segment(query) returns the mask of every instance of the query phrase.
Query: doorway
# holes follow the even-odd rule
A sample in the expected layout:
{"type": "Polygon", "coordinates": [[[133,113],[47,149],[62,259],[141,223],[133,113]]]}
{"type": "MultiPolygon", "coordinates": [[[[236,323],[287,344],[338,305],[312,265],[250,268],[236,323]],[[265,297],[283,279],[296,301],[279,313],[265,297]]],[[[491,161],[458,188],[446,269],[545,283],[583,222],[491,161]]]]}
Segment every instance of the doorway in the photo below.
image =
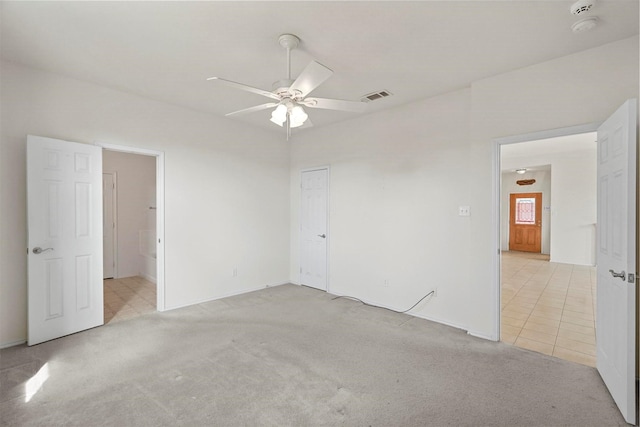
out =
{"type": "MultiPolygon", "coordinates": [[[[596,207],[598,223],[597,227],[596,252],[597,301],[595,308],[597,319],[587,319],[597,330],[595,346],[597,358],[595,366],[626,421],[635,425],[637,417],[637,335],[636,275],[637,237],[636,233],[637,217],[637,99],[628,99],[601,124],[594,124],[530,134],[526,139],[522,136],[503,138],[494,141],[494,206],[499,207],[499,200],[496,196],[500,191],[501,153],[503,146],[530,140],[555,138],[596,131],[596,207]]],[[[500,288],[501,276],[500,249],[498,245],[494,260],[497,302],[495,331],[498,340],[500,336],[502,303],[500,288]]],[[[499,224],[501,216],[497,213],[493,227],[497,243],[500,239],[499,224]]],[[[567,320],[565,316],[574,310],[565,304],[562,309],[561,322],[567,320]]],[[[583,170],[573,174],[574,185],[584,178],[583,170]]],[[[574,216],[572,223],[581,224],[574,216]]],[[[552,249],[551,260],[555,257],[552,249]]]]}
{"type": "Polygon", "coordinates": [[[115,261],[116,267],[113,280],[105,284],[105,322],[110,314],[114,319],[119,313],[121,320],[150,311],[165,311],[164,266],[164,153],[159,151],[97,142],[96,145],[102,147],[106,173],[116,173],[115,192],[118,196],[114,216],[120,238],[116,236],[115,261]],[[109,297],[114,306],[107,307],[109,297]],[[144,175],[140,167],[147,171],[144,175]]]}
{"type": "Polygon", "coordinates": [[[596,367],[595,316],[596,273],[595,264],[595,228],[597,209],[597,167],[596,136],[594,132],[582,132],[575,134],[534,138],[500,147],[501,173],[502,178],[501,209],[503,226],[501,227],[500,284],[501,301],[500,306],[500,339],[509,344],[590,366],[596,367]]]}
{"type": "Polygon", "coordinates": [[[104,234],[103,238],[104,274],[104,320],[106,324],[128,319],[156,311],[157,298],[156,281],[157,271],[156,254],[156,159],[152,156],[108,150],[103,150],[103,171],[104,191],[103,216],[104,234]]]}

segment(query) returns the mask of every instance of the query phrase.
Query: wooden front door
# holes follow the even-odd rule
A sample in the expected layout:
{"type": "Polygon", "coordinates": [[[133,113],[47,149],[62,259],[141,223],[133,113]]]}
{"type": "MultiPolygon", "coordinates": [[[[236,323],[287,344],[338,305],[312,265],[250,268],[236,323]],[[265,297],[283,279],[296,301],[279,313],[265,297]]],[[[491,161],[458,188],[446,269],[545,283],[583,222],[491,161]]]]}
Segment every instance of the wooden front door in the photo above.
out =
{"type": "Polygon", "coordinates": [[[541,253],[541,231],[542,193],[517,193],[510,195],[510,215],[509,238],[509,251],[519,251],[541,253]]]}

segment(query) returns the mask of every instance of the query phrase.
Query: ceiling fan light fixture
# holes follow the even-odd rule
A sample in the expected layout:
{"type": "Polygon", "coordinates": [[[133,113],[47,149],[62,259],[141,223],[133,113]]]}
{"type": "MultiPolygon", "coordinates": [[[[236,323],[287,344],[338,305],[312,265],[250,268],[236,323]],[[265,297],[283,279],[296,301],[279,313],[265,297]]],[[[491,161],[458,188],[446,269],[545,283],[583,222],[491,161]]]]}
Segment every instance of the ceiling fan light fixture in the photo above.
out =
{"type": "Polygon", "coordinates": [[[290,113],[291,125],[292,128],[298,127],[304,124],[308,117],[307,113],[304,110],[301,106],[297,105],[292,108],[290,113]]]}
{"type": "Polygon", "coordinates": [[[286,106],[281,104],[272,112],[270,121],[282,127],[284,123],[286,120],[287,112],[287,108],[286,106]]]}
{"type": "Polygon", "coordinates": [[[526,173],[527,169],[525,168],[519,168],[521,169],[516,169],[515,171],[516,173],[521,175],[525,173],[526,173]]]}

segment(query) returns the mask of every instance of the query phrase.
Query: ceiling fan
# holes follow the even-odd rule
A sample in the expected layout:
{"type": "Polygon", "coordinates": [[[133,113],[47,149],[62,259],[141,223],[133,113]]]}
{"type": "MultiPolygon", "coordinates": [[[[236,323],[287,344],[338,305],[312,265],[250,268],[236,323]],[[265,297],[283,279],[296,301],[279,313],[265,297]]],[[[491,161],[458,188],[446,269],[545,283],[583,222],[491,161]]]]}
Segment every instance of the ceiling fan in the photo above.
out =
{"type": "Polygon", "coordinates": [[[365,102],[312,97],[307,96],[330,77],[333,71],[316,61],[311,61],[295,80],[291,79],[291,51],[299,45],[300,40],[297,36],[290,34],[284,34],[279,37],[279,43],[287,52],[287,78],[274,83],[271,92],[218,77],[211,77],[206,80],[214,80],[231,87],[271,98],[272,102],[267,103],[229,113],[224,116],[236,116],[255,112],[267,109],[274,108],[270,121],[286,129],[288,139],[291,133],[291,129],[301,126],[305,123],[312,125],[303,107],[337,110],[355,112],[364,112],[366,107],[365,102]]]}

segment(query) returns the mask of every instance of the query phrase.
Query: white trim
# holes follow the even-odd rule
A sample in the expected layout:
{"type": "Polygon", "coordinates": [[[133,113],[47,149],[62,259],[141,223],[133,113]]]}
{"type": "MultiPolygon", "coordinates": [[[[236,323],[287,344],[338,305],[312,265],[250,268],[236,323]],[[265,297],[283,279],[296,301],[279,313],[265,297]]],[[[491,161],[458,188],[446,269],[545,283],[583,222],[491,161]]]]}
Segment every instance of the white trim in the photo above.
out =
{"type": "Polygon", "coordinates": [[[165,311],[165,244],[164,232],[165,226],[165,182],[164,177],[165,173],[164,160],[164,152],[156,150],[127,146],[95,141],[94,145],[101,147],[106,150],[151,156],[156,157],[156,220],[157,255],[157,272],[156,276],[157,282],[157,303],[156,307],[157,311],[165,311]]]}
{"type": "MultiPolygon", "coordinates": [[[[492,241],[491,245],[492,257],[492,272],[491,279],[494,285],[492,291],[492,299],[495,305],[491,311],[494,327],[489,339],[496,341],[500,341],[501,295],[501,258],[500,254],[501,222],[500,208],[501,180],[501,147],[505,145],[587,133],[596,132],[601,123],[591,123],[561,128],[492,139],[492,241]]],[[[481,337],[485,335],[472,333],[472,335],[481,337]]]]}
{"type": "MultiPolygon", "coordinates": [[[[326,211],[326,264],[325,291],[330,293],[330,279],[329,281],[330,273],[330,241],[331,237],[330,228],[330,181],[331,176],[330,165],[324,165],[326,166],[321,166],[310,168],[301,169],[299,174],[300,182],[299,188],[300,188],[299,200],[302,200],[302,174],[306,172],[310,172],[322,170],[327,170],[326,195],[326,205],[327,203],[326,211]]],[[[298,266],[299,264],[298,284],[302,285],[302,273],[300,268],[302,256],[302,232],[300,234],[302,222],[302,203],[300,203],[299,210],[299,222],[298,226],[299,236],[299,259],[298,266]]]]}
{"type": "Polygon", "coordinates": [[[210,298],[195,301],[183,304],[177,306],[167,307],[166,310],[174,310],[178,309],[192,306],[226,298],[248,293],[284,285],[291,284],[290,282],[281,282],[283,283],[270,284],[247,288],[237,291],[227,293],[210,298]]]}
{"type": "Polygon", "coordinates": [[[0,349],[3,349],[20,345],[28,343],[27,342],[27,340],[19,340],[17,341],[9,342],[0,344],[0,349]]]}
{"type": "Polygon", "coordinates": [[[602,122],[594,122],[592,123],[548,130],[504,137],[496,138],[493,139],[494,144],[503,145],[540,140],[587,133],[596,132],[601,123],[602,122]]]}
{"type": "MultiPolygon", "coordinates": [[[[355,298],[367,304],[381,308],[391,310],[396,312],[399,314],[403,314],[437,323],[447,326],[462,330],[473,336],[484,338],[485,336],[468,331],[466,326],[455,323],[437,317],[416,313],[410,312],[402,313],[407,308],[400,308],[395,306],[373,302],[362,298],[340,293],[330,293],[340,297],[355,298]]],[[[419,305],[428,304],[431,298],[430,298],[425,301],[420,303],[419,305]]]]}
{"type": "Polygon", "coordinates": [[[483,339],[496,342],[499,342],[500,340],[491,334],[489,335],[482,333],[478,332],[474,332],[468,329],[467,334],[474,337],[483,339]]]}
{"type": "Polygon", "coordinates": [[[108,174],[112,175],[113,182],[114,186],[112,194],[112,200],[113,220],[114,224],[113,231],[113,260],[114,264],[113,269],[113,277],[114,279],[118,278],[118,226],[117,203],[117,172],[105,171],[103,168],[103,175],[108,174]]]}
{"type": "Polygon", "coordinates": [[[453,322],[447,321],[437,317],[419,314],[415,314],[408,312],[410,313],[404,313],[412,316],[418,318],[422,319],[441,324],[447,326],[462,330],[470,334],[470,333],[467,329],[467,327],[453,322]]]}

